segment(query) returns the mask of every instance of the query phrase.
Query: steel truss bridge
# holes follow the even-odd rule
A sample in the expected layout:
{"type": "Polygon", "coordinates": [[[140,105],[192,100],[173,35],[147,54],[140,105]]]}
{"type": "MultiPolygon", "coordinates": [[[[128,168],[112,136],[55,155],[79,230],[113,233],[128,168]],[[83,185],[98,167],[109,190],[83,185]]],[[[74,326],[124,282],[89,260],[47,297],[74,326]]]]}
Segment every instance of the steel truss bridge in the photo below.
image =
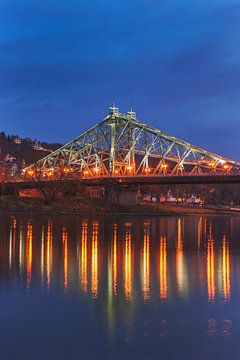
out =
{"type": "Polygon", "coordinates": [[[167,181],[179,182],[184,179],[192,179],[202,178],[204,183],[208,177],[212,179],[221,177],[239,179],[240,171],[240,163],[197,147],[175,137],[169,135],[138,120],[135,113],[131,110],[125,114],[119,112],[118,108],[114,105],[107,116],[97,124],[76,138],[37,162],[24,169],[22,179],[23,181],[44,180],[69,180],[78,179],[84,181],[91,180],[97,183],[97,179],[105,179],[109,178],[123,181],[146,181],[150,178],[163,183],[165,177],[167,181]]]}

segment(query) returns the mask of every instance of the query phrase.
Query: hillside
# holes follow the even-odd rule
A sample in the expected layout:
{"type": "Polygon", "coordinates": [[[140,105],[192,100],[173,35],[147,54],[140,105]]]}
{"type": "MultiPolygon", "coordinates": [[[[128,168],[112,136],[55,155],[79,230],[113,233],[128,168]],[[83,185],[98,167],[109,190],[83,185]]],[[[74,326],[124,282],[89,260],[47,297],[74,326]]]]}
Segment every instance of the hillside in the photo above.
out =
{"type": "Polygon", "coordinates": [[[58,148],[62,145],[61,144],[55,143],[52,144],[44,142],[41,142],[37,140],[33,140],[28,138],[21,138],[16,135],[7,135],[3,132],[0,132],[0,167],[2,171],[0,172],[4,172],[7,168],[13,173],[25,166],[35,162],[58,148]]]}

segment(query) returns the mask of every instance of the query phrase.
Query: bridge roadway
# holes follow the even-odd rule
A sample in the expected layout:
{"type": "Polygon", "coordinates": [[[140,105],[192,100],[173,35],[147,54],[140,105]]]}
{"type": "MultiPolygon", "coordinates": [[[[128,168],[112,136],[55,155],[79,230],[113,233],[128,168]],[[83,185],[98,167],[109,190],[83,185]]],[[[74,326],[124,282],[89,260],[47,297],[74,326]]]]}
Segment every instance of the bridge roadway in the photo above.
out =
{"type": "Polygon", "coordinates": [[[49,187],[67,184],[71,183],[86,186],[110,186],[110,185],[119,187],[124,186],[122,187],[141,185],[172,185],[177,184],[181,185],[206,184],[235,184],[240,183],[240,174],[236,175],[194,175],[162,176],[151,176],[147,175],[137,176],[131,175],[133,176],[105,177],[101,176],[88,178],[72,179],[53,180],[33,181],[35,180],[22,181],[18,181],[6,182],[5,184],[13,187],[17,189],[27,189],[40,187],[49,187]]]}

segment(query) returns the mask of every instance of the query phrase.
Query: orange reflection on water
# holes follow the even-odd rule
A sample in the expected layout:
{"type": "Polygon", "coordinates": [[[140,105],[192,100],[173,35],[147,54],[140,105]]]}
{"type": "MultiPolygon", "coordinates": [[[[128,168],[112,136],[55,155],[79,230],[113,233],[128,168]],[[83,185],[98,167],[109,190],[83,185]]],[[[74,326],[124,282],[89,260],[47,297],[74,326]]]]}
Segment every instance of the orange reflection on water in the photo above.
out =
{"type": "Polygon", "coordinates": [[[28,223],[27,226],[26,246],[26,261],[27,279],[27,288],[29,288],[31,283],[32,271],[32,224],[28,223]]]}
{"type": "Polygon", "coordinates": [[[42,226],[41,242],[41,265],[40,263],[41,271],[41,280],[43,286],[44,274],[44,226],[42,226]]]}
{"type": "Polygon", "coordinates": [[[167,255],[166,242],[166,238],[165,236],[161,236],[160,239],[160,243],[159,262],[159,273],[160,293],[160,299],[162,300],[166,300],[167,298],[167,290],[168,292],[167,285],[167,255]]]}
{"type": "Polygon", "coordinates": [[[215,264],[214,245],[214,241],[212,237],[212,226],[210,223],[209,236],[209,237],[207,245],[207,281],[208,297],[208,301],[210,302],[214,302],[215,300],[215,295],[216,291],[215,286],[215,264]]]}
{"type": "Polygon", "coordinates": [[[229,246],[228,241],[226,236],[225,234],[223,238],[222,251],[222,276],[223,292],[223,296],[225,301],[227,301],[230,299],[231,291],[230,272],[230,261],[229,246]]]}
{"type": "Polygon", "coordinates": [[[88,227],[88,223],[85,221],[83,221],[82,225],[81,244],[81,282],[82,290],[85,292],[87,292],[87,286],[88,282],[87,275],[87,241],[88,227]]]}
{"type": "Polygon", "coordinates": [[[50,286],[51,280],[52,262],[52,222],[50,221],[48,222],[47,233],[47,238],[46,261],[46,265],[47,283],[47,288],[51,287],[50,286]]]}
{"type": "Polygon", "coordinates": [[[178,219],[177,226],[177,235],[176,254],[176,277],[178,289],[180,294],[183,294],[185,289],[186,284],[184,283],[188,280],[184,278],[185,271],[184,273],[184,267],[183,248],[183,242],[182,238],[183,226],[183,219],[178,219]]]}
{"type": "Polygon", "coordinates": [[[143,287],[144,301],[148,301],[150,298],[150,256],[149,249],[150,227],[148,222],[144,223],[144,230],[143,249],[143,256],[142,267],[143,287]]]}
{"type": "Polygon", "coordinates": [[[117,226],[118,225],[114,224],[113,242],[112,257],[112,263],[113,281],[113,292],[116,297],[117,294],[117,280],[118,282],[117,276],[118,278],[117,269],[117,226]]]}
{"type": "Polygon", "coordinates": [[[133,262],[132,255],[132,238],[131,229],[128,223],[127,225],[125,236],[124,249],[124,288],[125,296],[126,300],[130,301],[132,298],[132,260],[133,262]]]}
{"type": "Polygon", "coordinates": [[[62,231],[62,235],[63,251],[64,275],[64,291],[67,292],[68,288],[68,234],[67,230],[65,226],[63,226],[62,231]]]}
{"type": "Polygon", "coordinates": [[[93,224],[92,235],[92,252],[91,271],[91,289],[92,295],[95,299],[98,295],[98,242],[99,230],[99,226],[98,222],[94,222],[93,224]]]}

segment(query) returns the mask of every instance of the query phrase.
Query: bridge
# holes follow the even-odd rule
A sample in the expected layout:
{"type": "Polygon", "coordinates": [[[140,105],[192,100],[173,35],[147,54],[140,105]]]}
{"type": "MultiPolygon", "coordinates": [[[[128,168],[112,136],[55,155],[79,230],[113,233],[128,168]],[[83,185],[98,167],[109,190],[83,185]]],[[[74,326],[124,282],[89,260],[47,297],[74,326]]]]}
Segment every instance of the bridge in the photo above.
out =
{"type": "Polygon", "coordinates": [[[160,180],[165,177],[170,181],[179,178],[179,176],[196,178],[198,176],[203,177],[215,175],[222,176],[239,174],[240,163],[197,147],[146,124],[137,119],[136,113],[131,110],[125,114],[120,113],[118,108],[114,105],[110,110],[109,114],[97,124],[76,138],[37,162],[24,169],[22,180],[48,180],[53,179],[58,180],[63,179],[84,179],[115,178],[126,178],[126,180],[151,178],[160,180]]]}
{"type": "Polygon", "coordinates": [[[205,150],[150,126],[137,119],[135,112],[120,113],[115,105],[110,108],[109,114],[97,124],[70,142],[31,165],[25,168],[16,183],[12,182],[12,186],[18,189],[32,189],[40,186],[45,188],[66,184],[76,184],[87,187],[103,187],[107,194],[112,188],[112,192],[131,191],[139,189],[139,186],[150,185],[165,185],[176,184],[180,185],[195,184],[233,184],[240,183],[240,163],[230,159],[205,150]]]}

